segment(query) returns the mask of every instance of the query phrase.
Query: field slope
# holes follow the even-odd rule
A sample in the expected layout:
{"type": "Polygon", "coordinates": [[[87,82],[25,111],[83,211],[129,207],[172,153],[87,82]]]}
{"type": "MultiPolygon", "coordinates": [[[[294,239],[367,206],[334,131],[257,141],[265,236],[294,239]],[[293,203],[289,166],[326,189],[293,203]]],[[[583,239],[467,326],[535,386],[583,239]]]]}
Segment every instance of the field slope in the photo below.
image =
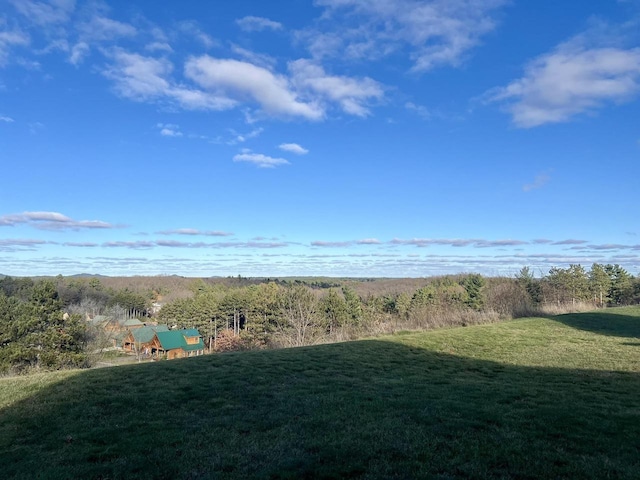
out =
{"type": "Polygon", "coordinates": [[[516,320],[502,324],[398,335],[373,340],[276,351],[248,352],[86,371],[63,372],[0,380],[0,475],[4,478],[156,478],[164,479],[243,478],[442,478],[550,478],[640,478],[640,308],[624,308],[602,312],[516,320]]]}

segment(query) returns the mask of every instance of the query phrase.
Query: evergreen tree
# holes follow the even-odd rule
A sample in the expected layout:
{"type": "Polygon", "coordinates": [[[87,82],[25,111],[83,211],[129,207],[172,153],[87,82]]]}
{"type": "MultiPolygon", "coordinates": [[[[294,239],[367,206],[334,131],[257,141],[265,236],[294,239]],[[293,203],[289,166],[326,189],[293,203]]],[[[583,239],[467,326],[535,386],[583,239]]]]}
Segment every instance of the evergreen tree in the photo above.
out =
{"type": "Polygon", "coordinates": [[[611,289],[612,281],[604,266],[594,262],[589,272],[589,288],[592,294],[595,303],[602,307],[609,301],[609,294],[611,289]]]}
{"type": "Polygon", "coordinates": [[[480,274],[471,274],[464,278],[461,283],[467,294],[467,298],[465,302],[467,306],[475,310],[480,310],[483,308],[485,301],[484,292],[485,280],[480,274]]]}

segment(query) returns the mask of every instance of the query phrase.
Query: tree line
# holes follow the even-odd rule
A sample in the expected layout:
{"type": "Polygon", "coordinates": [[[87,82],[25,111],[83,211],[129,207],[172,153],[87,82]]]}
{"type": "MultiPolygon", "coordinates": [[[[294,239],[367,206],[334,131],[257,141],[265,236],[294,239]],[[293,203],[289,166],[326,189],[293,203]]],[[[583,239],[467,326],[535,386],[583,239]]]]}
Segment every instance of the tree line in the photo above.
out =
{"type": "Polygon", "coordinates": [[[412,291],[388,291],[377,294],[359,295],[354,287],[358,282],[347,281],[321,288],[315,280],[306,284],[299,279],[289,283],[272,281],[244,286],[212,285],[201,279],[192,285],[192,296],[163,305],[157,319],[172,326],[198,328],[207,339],[217,338],[218,332],[224,332],[224,348],[249,348],[269,346],[296,346],[319,342],[345,340],[404,329],[420,329],[481,323],[551,311],[555,313],[560,311],[633,304],[640,302],[640,281],[618,265],[603,265],[594,263],[588,271],[580,265],[571,265],[567,268],[554,267],[545,275],[536,277],[529,267],[523,267],[514,278],[494,278],[473,274],[455,275],[424,279],[424,285],[412,291]]]}
{"type": "Polygon", "coordinates": [[[143,288],[137,289],[127,286],[120,288],[105,287],[99,278],[74,278],[34,279],[5,277],[0,279],[0,371],[22,371],[34,368],[51,369],[88,366],[90,362],[89,352],[97,346],[100,335],[86,320],[99,315],[116,318],[133,317],[166,324],[173,328],[198,328],[207,342],[218,351],[241,349],[295,346],[352,339],[399,330],[462,326],[536,314],[541,312],[599,308],[640,303],[640,280],[618,265],[594,263],[588,270],[580,265],[551,268],[547,274],[536,276],[529,267],[524,267],[513,277],[487,277],[477,274],[464,274],[420,279],[418,288],[399,288],[400,282],[384,281],[385,289],[362,293],[364,285],[373,285],[377,280],[257,279],[230,278],[227,282],[207,279],[189,280],[189,294],[165,303],[157,314],[151,308],[152,304],[171,292],[158,288],[150,288],[148,279],[143,288]]]}

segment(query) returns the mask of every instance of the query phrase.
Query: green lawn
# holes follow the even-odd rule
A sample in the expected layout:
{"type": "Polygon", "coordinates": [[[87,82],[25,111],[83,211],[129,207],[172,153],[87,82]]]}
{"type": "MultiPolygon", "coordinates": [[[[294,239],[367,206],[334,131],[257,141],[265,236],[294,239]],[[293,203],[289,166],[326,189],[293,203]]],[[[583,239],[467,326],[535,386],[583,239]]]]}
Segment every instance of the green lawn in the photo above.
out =
{"type": "Polygon", "coordinates": [[[523,478],[640,479],[640,307],[601,312],[519,320],[493,325],[404,334],[364,341],[275,351],[246,352],[173,361],[4,379],[0,380],[0,461],[2,478],[145,478],[188,479],[211,478],[376,478],[523,478]]]}

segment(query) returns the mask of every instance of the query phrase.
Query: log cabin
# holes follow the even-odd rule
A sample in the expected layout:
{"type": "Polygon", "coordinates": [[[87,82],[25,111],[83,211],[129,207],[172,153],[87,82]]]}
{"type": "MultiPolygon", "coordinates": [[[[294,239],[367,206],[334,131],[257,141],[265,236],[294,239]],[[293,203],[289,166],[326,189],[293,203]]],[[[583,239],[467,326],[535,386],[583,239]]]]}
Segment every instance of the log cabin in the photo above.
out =
{"type": "Polygon", "coordinates": [[[150,325],[129,330],[122,341],[122,347],[124,351],[140,353],[148,352],[150,354],[152,350],[152,343],[156,332],[161,332],[169,330],[167,325],[150,325]]]}
{"type": "Polygon", "coordinates": [[[181,358],[202,355],[204,354],[205,345],[200,334],[197,329],[184,329],[180,330],[157,331],[154,336],[150,344],[151,354],[157,357],[163,356],[169,359],[181,358]]]}

